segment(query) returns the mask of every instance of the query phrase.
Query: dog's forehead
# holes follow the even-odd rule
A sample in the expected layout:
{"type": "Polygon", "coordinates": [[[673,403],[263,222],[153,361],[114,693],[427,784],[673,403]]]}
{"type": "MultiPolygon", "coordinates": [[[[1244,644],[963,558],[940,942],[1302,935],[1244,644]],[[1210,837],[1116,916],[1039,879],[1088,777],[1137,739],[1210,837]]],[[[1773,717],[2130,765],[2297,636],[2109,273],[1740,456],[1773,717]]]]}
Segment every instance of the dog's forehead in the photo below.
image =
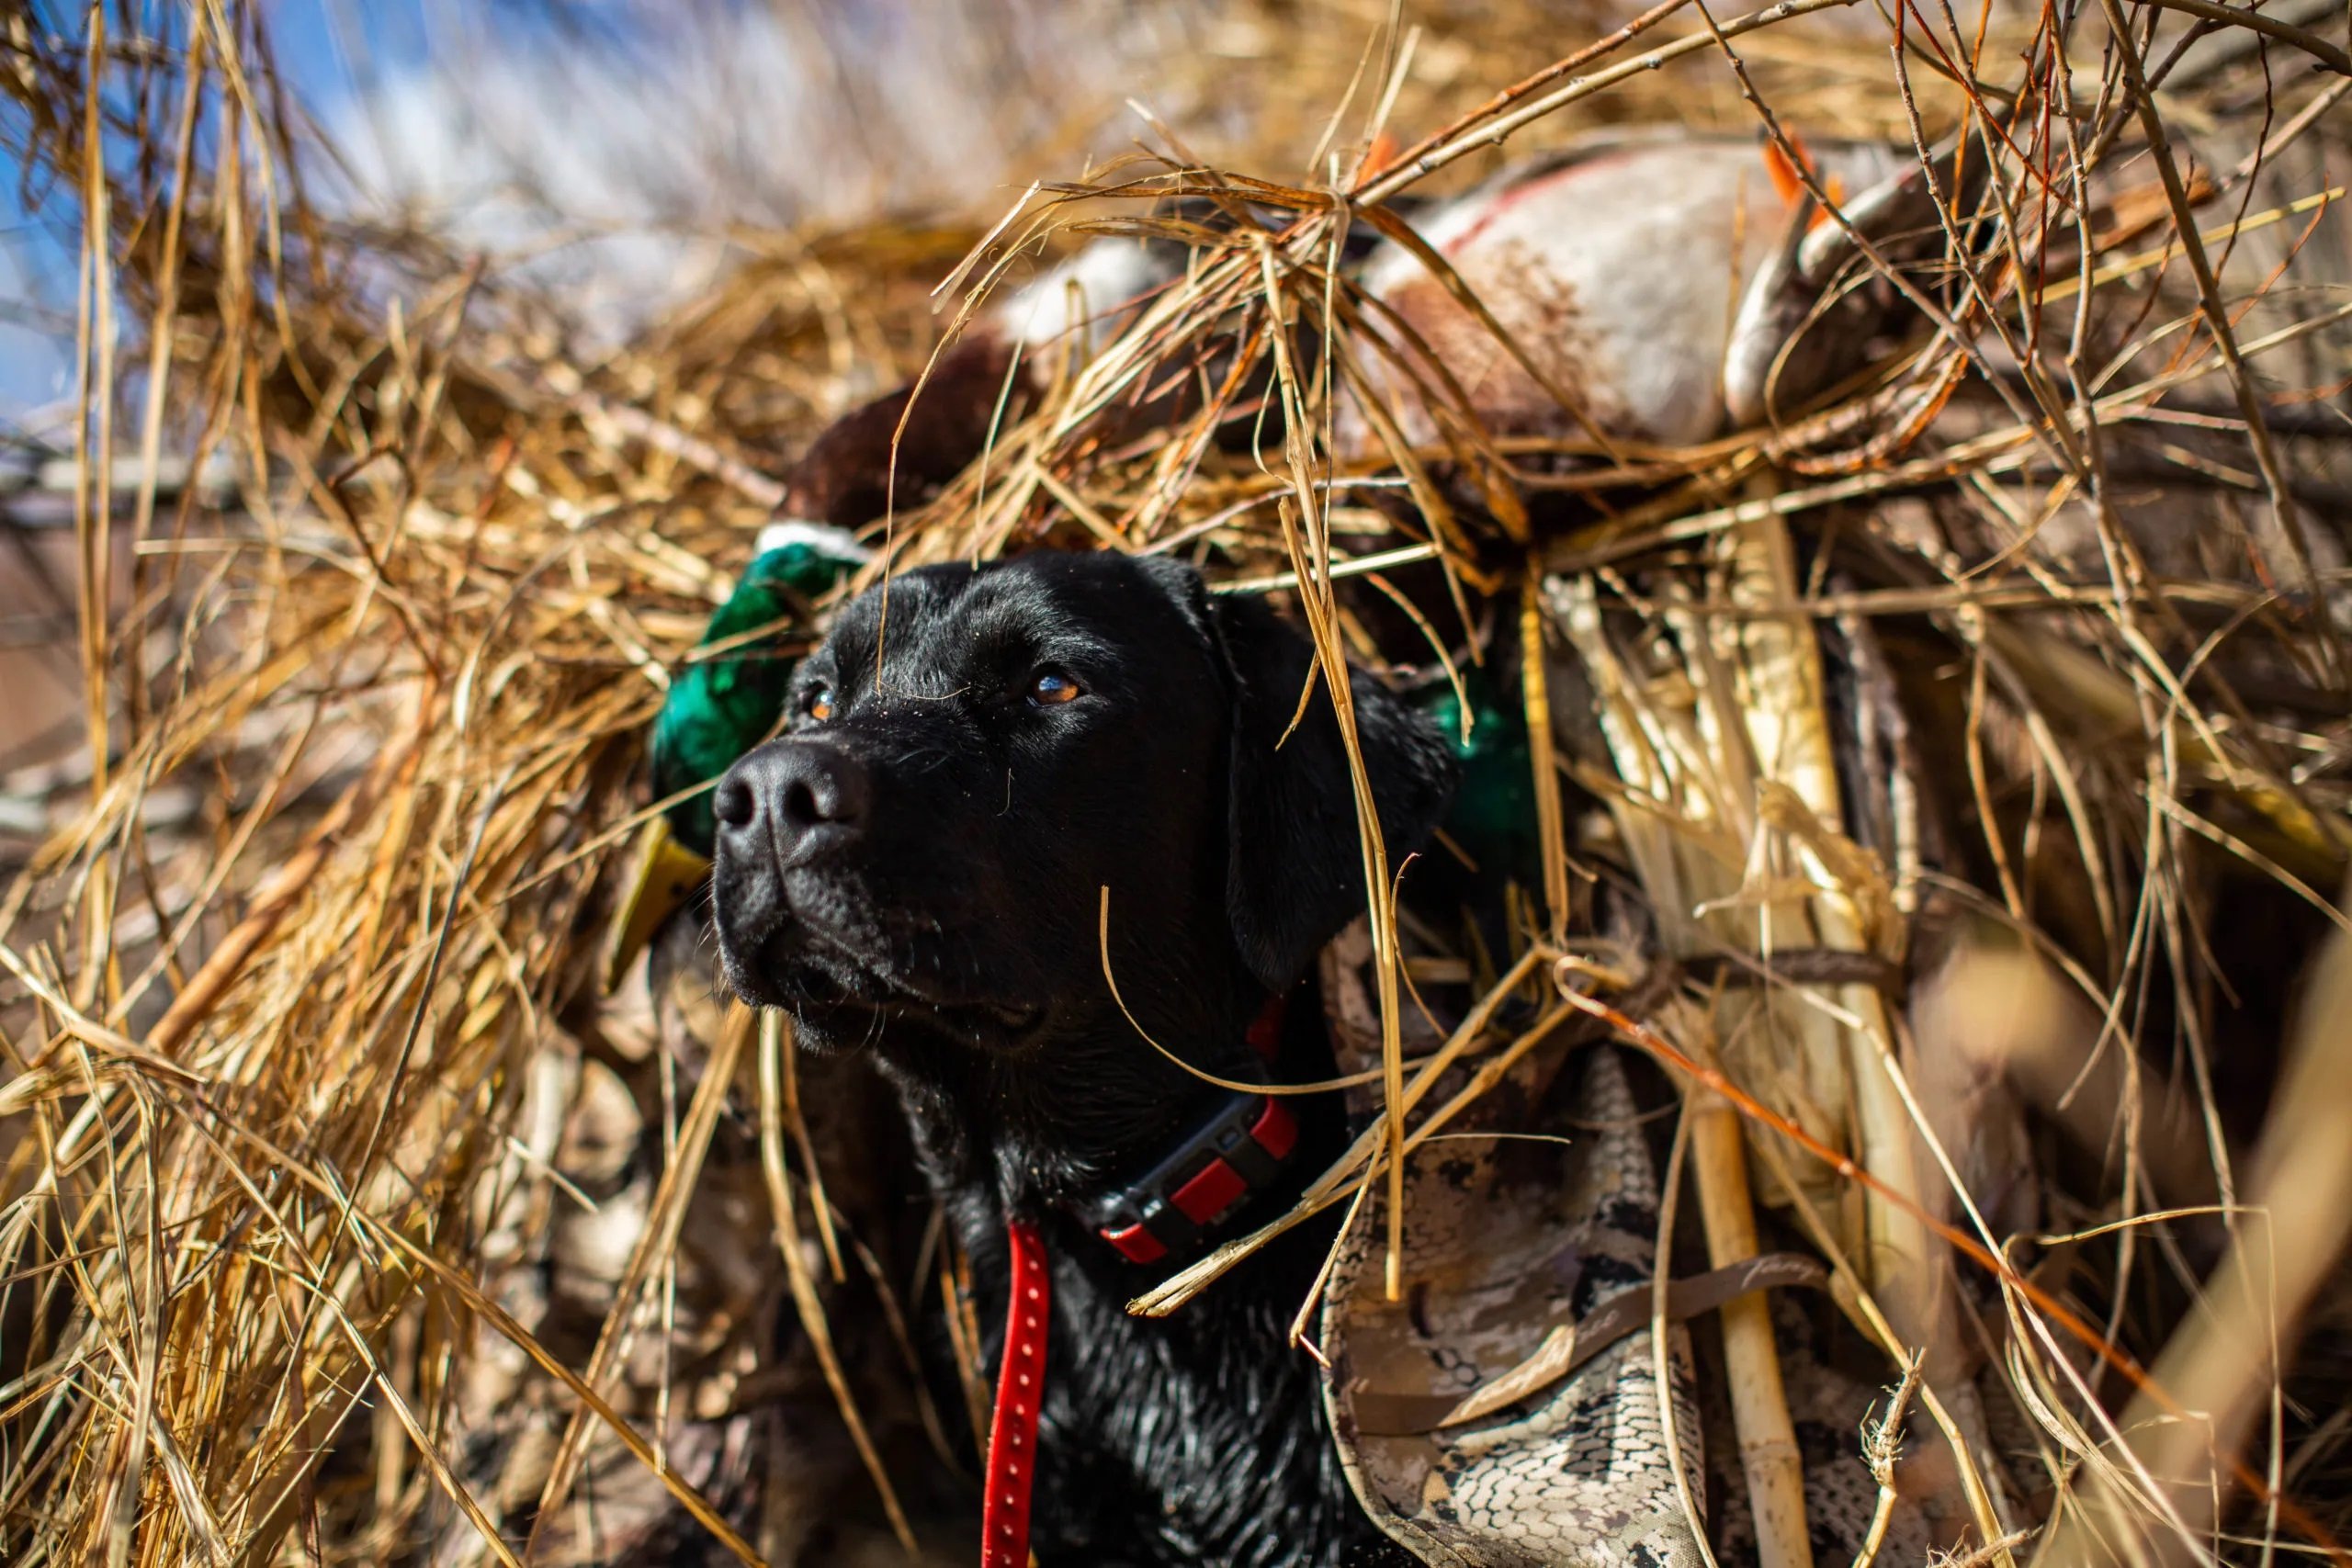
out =
{"type": "Polygon", "coordinates": [[[1142,570],[1117,558],[1043,553],[975,570],[962,565],[917,569],[865,595],[845,613],[831,639],[837,656],[871,662],[879,651],[882,665],[893,673],[950,675],[968,665],[1021,657],[1069,661],[1132,659],[1158,662],[1171,646],[1189,640],[1187,619],[1166,590],[1142,570]]]}

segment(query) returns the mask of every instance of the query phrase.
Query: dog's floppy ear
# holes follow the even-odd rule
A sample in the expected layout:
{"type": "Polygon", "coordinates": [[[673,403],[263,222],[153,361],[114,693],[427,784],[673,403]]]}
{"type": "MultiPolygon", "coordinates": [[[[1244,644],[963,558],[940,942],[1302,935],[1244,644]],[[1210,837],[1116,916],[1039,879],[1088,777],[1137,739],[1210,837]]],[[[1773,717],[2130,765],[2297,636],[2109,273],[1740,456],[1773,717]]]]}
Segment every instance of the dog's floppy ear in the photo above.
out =
{"type": "MultiPolygon", "coordinates": [[[[1200,619],[1229,687],[1227,907],[1236,944],[1251,972],[1272,990],[1295,982],[1318,947],[1366,905],[1354,793],[1340,727],[1320,681],[1295,730],[1290,727],[1313,661],[1311,644],[1256,595],[1208,595],[1189,568],[1156,559],[1153,571],[1200,619]]],[[[1456,773],[1455,759],[1434,726],[1368,676],[1351,671],[1348,678],[1359,746],[1375,801],[1391,874],[1407,854],[1422,847],[1450,802],[1456,773]]]]}

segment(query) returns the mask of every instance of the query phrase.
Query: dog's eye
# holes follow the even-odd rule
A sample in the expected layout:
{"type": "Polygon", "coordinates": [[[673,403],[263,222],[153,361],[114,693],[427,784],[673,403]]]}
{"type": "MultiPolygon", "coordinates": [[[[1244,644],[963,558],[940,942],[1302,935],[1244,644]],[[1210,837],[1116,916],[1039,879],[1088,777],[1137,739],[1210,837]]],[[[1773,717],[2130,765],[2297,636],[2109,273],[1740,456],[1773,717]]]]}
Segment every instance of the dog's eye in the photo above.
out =
{"type": "Polygon", "coordinates": [[[820,722],[830,719],[833,713],[835,699],[833,689],[828,684],[820,684],[811,689],[803,699],[802,711],[808,718],[820,722]]]}
{"type": "Polygon", "coordinates": [[[1035,676],[1028,688],[1027,698],[1032,705],[1042,706],[1059,705],[1073,701],[1083,694],[1081,688],[1073,678],[1061,671],[1046,670],[1035,676]]]}

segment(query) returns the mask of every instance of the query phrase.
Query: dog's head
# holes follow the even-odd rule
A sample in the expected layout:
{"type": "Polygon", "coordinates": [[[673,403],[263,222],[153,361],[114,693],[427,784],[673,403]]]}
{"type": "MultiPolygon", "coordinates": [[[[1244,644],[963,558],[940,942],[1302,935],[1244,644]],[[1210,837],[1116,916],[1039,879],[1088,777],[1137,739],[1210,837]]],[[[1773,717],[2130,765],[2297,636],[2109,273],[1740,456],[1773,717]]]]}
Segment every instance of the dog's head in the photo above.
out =
{"type": "MultiPolygon", "coordinates": [[[[802,1041],[822,1048],[885,1040],[892,1053],[976,1051],[993,1058],[1088,1070],[1103,1066],[1104,1043],[1148,1059],[1104,980],[1097,911],[1109,889],[1109,958],[1121,998],[1154,1038],[1188,1047],[1230,1039],[1266,996],[1297,979],[1317,949],[1364,903],[1357,816],[1347,758],[1328,695],[1317,690],[1300,716],[1312,660],[1308,642],[1255,598],[1210,596],[1192,569],[1164,559],[1040,551],[997,566],[920,569],[855,600],[797,672],[786,732],[741,759],[717,786],[716,911],[727,976],[741,996],[796,1013],[802,1041]]],[[[1451,793],[1453,758],[1430,726],[1361,674],[1350,682],[1356,732],[1392,864],[1424,840],[1451,793]]]]}

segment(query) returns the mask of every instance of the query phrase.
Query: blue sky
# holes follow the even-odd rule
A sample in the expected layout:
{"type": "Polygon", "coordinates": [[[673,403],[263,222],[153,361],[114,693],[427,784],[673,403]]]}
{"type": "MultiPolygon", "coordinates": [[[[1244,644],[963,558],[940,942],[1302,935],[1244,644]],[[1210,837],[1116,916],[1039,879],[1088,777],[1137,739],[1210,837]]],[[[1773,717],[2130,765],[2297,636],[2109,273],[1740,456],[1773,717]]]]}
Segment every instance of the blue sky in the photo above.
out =
{"type": "MultiPolygon", "coordinates": [[[[77,299],[78,218],[70,202],[42,202],[43,190],[28,187],[25,171],[14,150],[0,147],[0,430],[23,427],[29,417],[60,411],[73,395],[73,326],[77,299]]],[[[281,67],[290,84],[322,118],[332,118],[347,105],[359,84],[415,66],[424,58],[428,32],[424,0],[267,0],[265,15],[281,67]]],[[[77,32],[83,22],[80,4],[36,0],[31,8],[35,26],[54,32],[77,32]]],[[[173,8],[167,0],[151,0],[153,15],[173,8]]],[[[497,6],[517,16],[536,7],[497,6]]]]}
{"type": "MultiPolygon", "coordinates": [[[[340,192],[313,181],[326,203],[416,221],[511,278],[538,286],[588,338],[613,341],[695,291],[729,261],[729,233],[779,224],[854,222],[886,210],[992,217],[1026,187],[1034,149],[1049,144],[1058,164],[1082,162],[1066,137],[1078,120],[1096,154],[1123,151],[1138,130],[1125,99],[1154,96],[1153,62],[1191,47],[1194,0],[262,0],[274,51],[286,80],[347,160],[355,183],[340,192]]],[[[68,201],[37,216],[24,210],[22,170],[0,167],[0,432],[42,409],[62,413],[71,395],[79,223],[68,201]]],[[[82,0],[34,0],[40,26],[78,30],[82,0]]],[[[188,0],[117,0],[175,20],[188,0]]]]}

